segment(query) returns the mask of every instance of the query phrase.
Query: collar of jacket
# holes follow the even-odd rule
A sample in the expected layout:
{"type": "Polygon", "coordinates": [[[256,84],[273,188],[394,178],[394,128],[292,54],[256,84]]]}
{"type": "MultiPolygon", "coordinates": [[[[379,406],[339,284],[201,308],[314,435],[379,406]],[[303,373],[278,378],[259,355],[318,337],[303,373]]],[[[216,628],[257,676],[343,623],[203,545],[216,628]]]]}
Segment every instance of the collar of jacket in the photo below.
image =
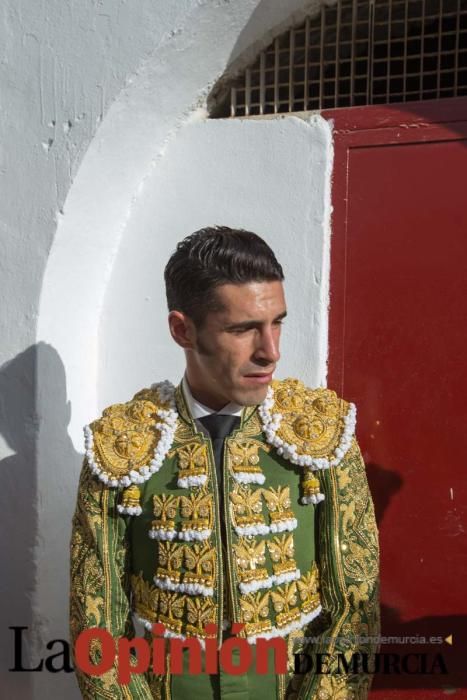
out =
{"type": "MultiPolygon", "coordinates": [[[[174,399],[179,417],[189,426],[193,434],[199,432],[199,430],[190,411],[189,402],[185,394],[183,384],[183,380],[181,380],[175,389],[174,399]]],[[[243,429],[245,425],[251,418],[258,408],[258,404],[254,406],[245,406],[241,413],[240,429],[243,429]]]]}

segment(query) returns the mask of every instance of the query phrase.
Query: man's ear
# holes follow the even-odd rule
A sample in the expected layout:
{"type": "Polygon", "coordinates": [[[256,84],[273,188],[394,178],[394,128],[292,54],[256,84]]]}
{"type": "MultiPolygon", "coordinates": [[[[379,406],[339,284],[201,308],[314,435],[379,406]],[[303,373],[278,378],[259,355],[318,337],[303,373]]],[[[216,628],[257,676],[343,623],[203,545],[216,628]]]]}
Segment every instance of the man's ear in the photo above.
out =
{"type": "Polygon", "coordinates": [[[191,318],[182,312],[174,310],[169,312],[168,318],[169,330],[174,341],[181,347],[185,349],[191,349],[194,347],[196,336],[196,332],[195,327],[191,318]]]}

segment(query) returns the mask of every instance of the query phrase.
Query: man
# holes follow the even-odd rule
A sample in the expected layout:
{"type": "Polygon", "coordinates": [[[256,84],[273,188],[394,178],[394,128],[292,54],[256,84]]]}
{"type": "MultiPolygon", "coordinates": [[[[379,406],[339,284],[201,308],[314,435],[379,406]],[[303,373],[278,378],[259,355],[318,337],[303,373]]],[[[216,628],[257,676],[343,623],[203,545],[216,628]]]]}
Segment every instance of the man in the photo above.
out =
{"type": "MultiPolygon", "coordinates": [[[[133,636],[132,614],[144,625],[148,641],[156,629],[169,640],[196,638],[205,647],[210,639],[209,624],[217,626],[216,647],[246,644],[253,663],[241,676],[220,666],[218,672],[190,674],[185,651],[183,673],[172,673],[170,667],[133,675],[129,684],[118,683],[117,664],[98,677],[76,669],[83,698],[213,698],[244,700],[252,698],[366,698],[370,678],[350,664],[353,653],[374,653],[375,646],[363,638],[378,634],[378,549],[377,530],[363,462],[354,434],[356,408],[329,390],[309,388],[297,379],[273,380],[279,357],[280,328],[286,315],[282,269],[268,245],[252,232],[218,227],[199,230],[179,243],[165,270],[170,333],[186,354],[186,370],[177,388],[165,380],[137,393],[131,401],[106,408],[101,418],[85,428],[86,455],[81,476],[71,544],[71,634],[73,644],[84,629],[104,627],[114,639],[133,636]],[[261,639],[281,640],[288,667],[277,674],[270,664],[265,675],[256,672],[255,663],[261,639]],[[295,669],[296,660],[307,663],[295,669]]],[[[102,650],[97,640],[89,652],[92,663],[100,662],[102,650]]],[[[238,645],[231,662],[237,664],[241,655],[238,645]]]]}

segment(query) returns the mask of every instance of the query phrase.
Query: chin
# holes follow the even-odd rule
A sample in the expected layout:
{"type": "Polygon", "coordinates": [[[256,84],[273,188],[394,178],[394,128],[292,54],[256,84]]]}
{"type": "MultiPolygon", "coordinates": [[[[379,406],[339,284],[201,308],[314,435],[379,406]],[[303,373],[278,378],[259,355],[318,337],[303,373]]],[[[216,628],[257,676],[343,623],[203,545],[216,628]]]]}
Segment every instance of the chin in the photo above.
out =
{"type": "Polygon", "coordinates": [[[237,396],[232,400],[241,405],[250,406],[256,405],[262,403],[266,397],[268,389],[270,385],[266,384],[259,387],[253,387],[247,390],[239,390],[237,396]]]}

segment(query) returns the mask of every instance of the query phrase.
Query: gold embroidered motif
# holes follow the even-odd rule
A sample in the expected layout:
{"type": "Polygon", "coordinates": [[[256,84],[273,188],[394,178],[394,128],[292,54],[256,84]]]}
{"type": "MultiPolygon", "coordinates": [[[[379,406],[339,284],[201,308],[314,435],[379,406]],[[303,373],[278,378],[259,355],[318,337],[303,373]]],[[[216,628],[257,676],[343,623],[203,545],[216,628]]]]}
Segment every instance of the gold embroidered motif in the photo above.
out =
{"type": "Polygon", "coordinates": [[[124,509],[140,507],[140,492],[139,487],[133,484],[124,490],[122,494],[121,504],[124,509]]]}
{"type": "Polygon", "coordinates": [[[182,531],[192,530],[200,532],[206,530],[211,530],[213,522],[213,496],[204,489],[198,491],[187,496],[180,496],[180,512],[183,519],[181,525],[182,531]]]}
{"type": "MultiPolygon", "coordinates": [[[[147,677],[148,681],[148,685],[150,689],[153,700],[164,700],[168,696],[165,694],[163,694],[165,675],[155,674],[148,668],[147,677]]],[[[151,642],[149,639],[148,641],[149,645],[151,642]]]]}
{"type": "Polygon", "coordinates": [[[256,440],[247,440],[238,437],[227,439],[227,462],[230,469],[234,475],[239,473],[256,474],[263,474],[259,463],[260,459],[258,454],[259,448],[263,449],[267,447],[262,443],[256,440]]]}
{"type": "Polygon", "coordinates": [[[276,575],[286,574],[297,570],[297,566],[294,557],[294,547],[293,534],[289,533],[281,536],[275,536],[272,540],[267,542],[267,546],[273,563],[273,570],[276,575]]]}
{"type": "Polygon", "coordinates": [[[104,612],[104,602],[102,594],[104,579],[102,565],[95,552],[94,543],[97,538],[97,532],[101,526],[101,516],[99,498],[99,487],[87,468],[82,470],[80,481],[77,505],[73,520],[70,557],[71,561],[70,581],[71,585],[70,608],[70,624],[73,640],[82,629],[88,626],[99,626],[104,612]]]}
{"type": "Polygon", "coordinates": [[[165,626],[169,630],[178,634],[180,634],[182,629],[182,621],[187,595],[176,592],[162,591],[161,590],[159,600],[159,619],[165,626]]]}
{"type": "MultiPolygon", "coordinates": [[[[70,611],[70,629],[73,648],[78,634],[84,630],[93,627],[105,627],[114,638],[128,635],[130,627],[128,601],[123,588],[114,584],[125,578],[125,546],[123,540],[116,537],[116,531],[111,529],[115,520],[116,493],[112,494],[99,483],[90,472],[89,466],[85,463],[81,473],[76,510],[74,515],[71,542],[70,611]]],[[[122,686],[118,684],[116,663],[109,670],[97,678],[88,676],[77,669],[77,678],[83,697],[90,698],[99,697],[106,700],[111,700],[120,695],[122,686]]],[[[90,649],[90,658],[96,664],[101,658],[101,643],[92,643],[90,649]]]]}
{"type": "Polygon", "coordinates": [[[290,510],[291,503],[290,496],[290,486],[278,486],[277,490],[273,488],[266,489],[262,489],[263,496],[266,501],[267,507],[270,513],[271,522],[275,524],[295,519],[295,516],[292,510],[290,510]]]}
{"type": "MultiPolygon", "coordinates": [[[[328,543],[321,543],[322,551],[320,570],[321,598],[325,614],[333,613],[319,643],[313,646],[313,653],[326,653],[335,658],[335,650],[342,651],[337,641],[345,636],[348,643],[345,654],[349,661],[352,653],[375,654],[379,645],[372,641],[362,642],[362,638],[375,639],[380,632],[379,610],[378,561],[379,557],[377,525],[375,521],[373,504],[366,480],[365,468],[357,442],[354,437],[341,468],[326,470],[320,475],[332,497],[320,513],[320,527],[325,536],[329,530],[326,526],[326,518],[337,524],[332,539],[333,549],[329,552],[328,543]]],[[[324,700],[347,700],[351,698],[366,698],[371,681],[371,675],[362,673],[353,675],[338,673],[335,663],[331,663],[330,674],[307,678],[305,692],[324,700]]]]}
{"type": "Polygon", "coordinates": [[[131,585],[134,597],[135,610],[138,615],[147,620],[152,621],[156,619],[155,614],[156,616],[160,590],[154,586],[151,586],[143,577],[141,571],[138,576],[132,575],[131,578],[131,585]]]}
{"type": "Polygon", "coordinates": [[[183,583],[188,584],[198,584],[212,589],[214,585],[216,566],[216,551],[208,541],[201,545],[197,544],[184,546],[184,554],[185,566],[188,571],[184,574],[183,583]]]}
{"type": "Polygon", "coordinates": [[[295,444],[299,455],[305,454],[315,457],[329,457],[337,447],[344,429],[344,418],[348,409],[348,404],[337,396],[335,392],[327,389],[319,388],[312,389],[304,385],[300,380],[289,378],[282,381],[273,379],[272,384],[274,391],[274,403],[270,413],[278,412],[282,414],[282,420],[276,435],[287,443],[295,444]]]}
{"type": "Polygon", "coordinates": [[[303,492],[303,497],[309,497],[320,493],[320,483],[316,471],[309,470],[305,470],[301,480],[301,484],[303,492]]]}
{"type": "Polygon", "coordinates": [[[267,569],[262,566],[257,566],[265,564],[265,541],[261,540],[258,542],[254,541],[250,542],[244,537],[240,537],[238,543],[233,545],[236,556],[237,569],[238,577],[242,583],[247,583],[256,580],[264,580],[268,579],[268,574],[267,569]]]}
{"type": "Polygon", "coordinates": [[[272,630],[272,625],[269,616],[269,608],[270,592],[268,591],[264,593],[259,592],[255,593],[250,593],[240,596],[240,608],[242,612],[242,620],[245,624],[245,632],[247,636],[263,634],[272,630]]]}
{"type": "Polygon", "coordinates": [[[95,459],[102,468],[104,473],[117,478],[128,474],[131,469],[137,469],[146,464],[160,437],[160,431],[154,427],[158,420],[156,413],[160,405],[148,400],[133,400],[125,404],[115,404],[105,409],[101,418],[95,421],[92,425],[95,459]]]}
{"type": "Polygon", "coordinates": [[[345,572],[348,577],[360,582],[371,582],[377,577],[379,569],[379,557],[378,532],[374,524],[374,508],[369,496],[364,467],[359,469],[359,449],[354,439],[348,454],[349,470],[337,470],[337,478],[342,495],[340,508],[342,537],[342,556],[345,572]]]}
{"type": "Polygon", "coordinates": [[[333,675],[320,677],[319,689],[316,696],[320,700],[357,700],[357,698],[367,698],[368,684],[365,680],[358,682],[359,689],[355,690],[347,685],[347,676],[344,677],[332,674],[333,675]]]}
{"type": "Polygon", "coordinates": [[[156,519],[152,521],[152,530],[175,530],[175,519],[180,498],[171,494],[157,494],[153,496],[153,511],[156,519]]]}
{"type": "Polygon", "coordinates": [[[319,586],[319,574],[316,562],[313,562],[311,570],[302,575],[300,579],[297,582],[302,611],[306,614],[316,609],[320,605],[319,586]]]}
{"type": "Polygon", "coordinates": [[[205,638],[206,636],[204,626],[209,623],[216,623],[216,607],[212,598],[193,597],[188,597],[186,602],[187,608],[187,621],[186,630],[189,635],[205,638]]]}
{"type": "Polygon", "coordinates": [[[230,495],[231,502],[231,516],[235,527],[246,527],[265,523],[262,511],[261,489],[257,489],[253,491],[246,485],[236,483],[230,495]]]}
{"type": "Polygon", "coordinates": [[[295,581],[292,582],[282,587],[278,587],[274,590],[271,590],[271,596],[274,609],[276,613],[276,624],[278,628],[286,626],[292,622],[300,619],[301,614],[299,608],[295,607],[297,600],[297,585],[295,581]]]}
{"type": "Polygon", "coordinates": [[[195,477],[207,477],[207,467],[208,463],[207,448],[205,444],[201,444],[197,441],[177,447],[175,451],[178,457],[179,479],[187,479],[195,477]]]}
{"type": "Polygon", "coordinates": [[[158,541],[158,554],[159,564],[156,573],[156,577],[160,582],[164,581],[168,582],[179,583],[181,576],[180,568],[182,564],[185,544],[163,541],[158,541]]]}
{"type": "MultiPolygon", "coordinates": [[[[241,431],[237,433],[236,437],[239,439],[246,439],[258,435],[262,432],[262,427],[259,415],[258,414],[257,409],[253,409],[251,416],[247,418],[245,423],[241,429],[241,431]]],[[[269,451],[267,446],[262,445],[262,447],[269,451]]]]}

